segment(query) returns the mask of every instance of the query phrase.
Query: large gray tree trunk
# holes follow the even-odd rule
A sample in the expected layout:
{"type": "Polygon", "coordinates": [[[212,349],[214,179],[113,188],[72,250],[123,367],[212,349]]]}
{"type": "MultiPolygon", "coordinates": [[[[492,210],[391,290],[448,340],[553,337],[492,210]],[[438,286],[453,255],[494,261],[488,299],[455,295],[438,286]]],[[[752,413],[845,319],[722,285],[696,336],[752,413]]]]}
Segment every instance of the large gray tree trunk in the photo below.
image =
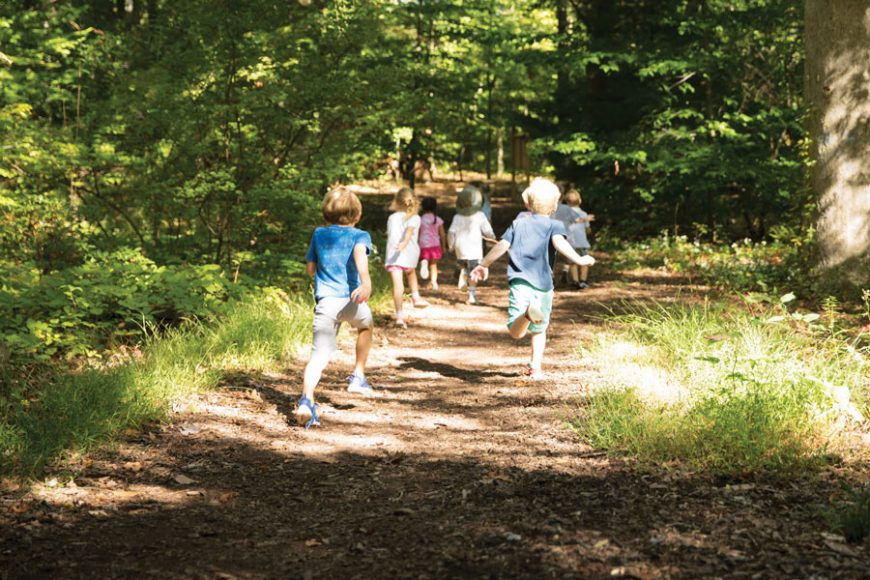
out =
{"type": "Polygon", "coordinates": [[[806,64],[806,100],[810,108],[810,134],[812,141],[812,185],[819,198],[818,232],[823,267],[843,269],[853,283],[862,284],[870,281],[870,0],[805,0],[806,64]]]}

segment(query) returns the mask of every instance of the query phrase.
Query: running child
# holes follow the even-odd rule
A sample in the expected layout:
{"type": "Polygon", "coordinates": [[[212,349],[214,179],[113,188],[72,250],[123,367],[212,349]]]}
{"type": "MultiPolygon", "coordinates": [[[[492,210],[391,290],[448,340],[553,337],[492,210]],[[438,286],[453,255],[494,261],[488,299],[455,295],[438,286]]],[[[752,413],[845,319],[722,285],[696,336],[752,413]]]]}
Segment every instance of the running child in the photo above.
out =
{"type": "MultiPolygon", "coordinates": [[[[581,257],[588,254],[590,247],[587,234],[590,230],[590,222],[594,221],[595,216],[587,213],[580,208],[582,201],[580,193],[572,187],[565,195],[563,199],[564,203],[560,203],[553,217],[564,224],[566,228],[568,242],[581,257]]],[[[563,271],[563,277],[567,284],[569,273],[572,284],[579,289],[588,288],[588,278],[589,266],[579,266],[575,264],[564,264],[563,271]]]]}
{"type": "Polygon", "coordinates": [[[419,232],[420,258],[420,277],[425,280],[430,277],[430,288],[436,292],[439,288],[438,281],[438,264],[446,250],[446,237],[443,219],[437,216],[437,200],[433,197],[424,197],[422,201],[422,209],[421,224],[419,232]]]}
{"type": "Polygon", "coordinates": [[[395,195],[389,209],[394,212],[389,217],[387,223],[387,245],[385,265],[391,277],[396,315],[396,324],[406,329],[409,316],[404,311],[403,304],[404,286],[402,277],[407,276],[408,284],[412,294],[412,302],[415,307],[425,307],[429,305],[420,295],[416,273],[416,269],[420,255],[420,248],[418,240],[421,219],[418,213],[419,201],[410,188],[402,187],[395,195]]]}
{"type": "Polygon", "coordinates": [[[468,286],[468,304],[477,304],[476,288],[478,281],[470,277],[470,273],[479,263],[483,256],[483,243],[484,237],[494,239],[495,235],[489,221],[480,210],[482,199],[480,191],[472,186],[467,186],[457,195],[456,212],[448,231],[448,247],[455,252],[459,266],[461,270],[458,283],[459,290],[468,286]]]}
{"type": "Polygon", "coordinates": [[[590,266],[596,261],[590,256],[579,256],[566,240],[566,232],[563,224],[549,217],[556,208],[560,194],[558,187],[552,181],[537,177],[522,194],[527,207],[533,214],[529,217],[516,219],[482,261],[471,273],[471,278],[478,281],[487,279],[490,266],[504,254],[509,252],[508,279],[510,286],[508,316],[508,327],[511,338],[518,339],[531,333],[531,359],[524,374],[533,380],[544,379],[542,364],[553,298],[552,266],[556,250],[577,266],[590,266]]]}
{"type": "Polygon", "coordinates": [[[371,250],[371,238],[368,233],[356,228],[362,213],[362,206],[356,194],[341,185],[325,195],[321,208],[327,226],[315,228],[306,256],[308,274],[314,276],[316,303],[313,324],[313,338],[310,358],[305,368],[303,382],[303,392],[295,411],[296,421],[307,428],[320,425],[318,407],[315,403],[314,392],[336,346],[336,336],[341,324],[346,322],[358,331],[354,372],[348,379],[347,391],[370,396],[373,391],[365,376],[365,368],[372,342],[373,316],[367,302],[372,290],[367,257],[371,250]]]}

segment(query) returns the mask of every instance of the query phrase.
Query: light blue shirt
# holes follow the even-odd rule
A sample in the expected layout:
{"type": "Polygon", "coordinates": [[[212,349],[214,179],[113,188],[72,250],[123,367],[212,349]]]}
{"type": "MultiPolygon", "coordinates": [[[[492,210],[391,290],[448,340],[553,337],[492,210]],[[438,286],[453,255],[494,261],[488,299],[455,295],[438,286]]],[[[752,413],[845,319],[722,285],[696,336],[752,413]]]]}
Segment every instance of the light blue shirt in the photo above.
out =
{"type": "Polygon", "coordinates": [[[563,224],[544,215],[535,214],[529,217],[521,218],[514,221],[500,238],[511,244],[509,251],[508,278],[509,282],[519,279],[542,291],[553,290],[552,267],[555,256],[555,249],[551,242],[554,235],[566,236],[566,231],[563,224]]]}
{"type": "Polygon", "coordinates": [[[359,273],[353,258],[353,250],[356,245],[364,244],[368,256],[371,250],[371,238],[368,233],[353,227],[333,224],[315,229],[306,256],[306,261],[315,263],[315,299],[319,301],[323,297],[338,297],[349,298],[354,290],[360,285],[359,273]]]}

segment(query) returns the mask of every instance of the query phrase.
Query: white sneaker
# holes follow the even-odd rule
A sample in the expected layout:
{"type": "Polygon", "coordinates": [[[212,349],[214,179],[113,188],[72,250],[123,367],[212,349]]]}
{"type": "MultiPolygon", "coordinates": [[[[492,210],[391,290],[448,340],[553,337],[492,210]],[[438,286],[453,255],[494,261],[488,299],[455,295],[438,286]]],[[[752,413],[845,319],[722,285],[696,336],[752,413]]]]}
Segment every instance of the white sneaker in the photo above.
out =
{"type": "Polygon", "coordinates": [[[429,269],[428,260],[422,260],[420,264],[420,277],[425,280],[429,278],[429,269]]]}
{"type": "Polygon", "coordinates": [[[476,293],[472,292],[469,292],[468,296],[467,303],[473,305],[478,303],[476,296],[476,293]]]}
{"type": "Polygon", "coordinates": [[[467,283],[467,275],[465,269],[461,269],[458,282],[458,289],[462,289],[466,287],[467,283]]]}

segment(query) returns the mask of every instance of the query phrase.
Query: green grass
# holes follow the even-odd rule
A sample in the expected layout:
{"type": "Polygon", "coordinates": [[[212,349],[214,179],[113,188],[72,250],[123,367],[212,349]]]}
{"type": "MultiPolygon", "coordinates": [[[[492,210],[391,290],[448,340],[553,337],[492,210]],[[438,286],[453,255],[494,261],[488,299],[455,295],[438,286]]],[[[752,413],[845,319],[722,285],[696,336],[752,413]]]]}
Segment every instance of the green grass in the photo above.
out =
{"type": "MultiPolygon", "coordinates": [[[[25,376],[21,369],[11,369],[0,353],[0,382],[11,387],[0,396],[0,473],[30,476],[38,474],[48,465],[69,454],[83,452],[111,440],[120,432],[149,422],[167,419],[174,404],[194,394],[215,386],[229,372],[255,372],[288,365],[291,354],[310,340],[313,307],[307,292],[292,299],[276,289],[265,289],[224,306],[221,314],[205,320],[194,320],[167,331],[150,335],[142,346],[142,358],[123,357],[119,364],[105,364],[74,372],[58,367],[43,369],[38,378],[25,376]]],[[[384,311],[391,303],[389,277],[377,260],[373,260],[371,271],[374,291],[369,303],[375,312],[384,311]]]]}
{"type": "Polygon", "coordinates": [[[835,504],[833,510],[829,515],[833,528],[844,535],[847,541],[854,543],[859,543],[870,537],[870,485],[860,489],[851,491],[848,498],[835,504]]]}
{"type": "Polygon", "coordinates": [[[636,456],[646,462],[679,462],[696,469],[738,475],[766,472],[788,472],[812,467],[823,459],[835,437],[847,392],[861,404],[868,367],[866,354],[829,329],[806,322],[814,317],[787,312],[785,306],[753,306],[752,312],[741,307],[706,304],[693,305],[663,305],[634,307],[629,313],[613,317],[610,331],[603,334],[588,354],[599,362],[610,385],[592,396],[573,423],[576,430],[594,446],[636,456]]]}
{"type": "Polygon", "coordinates": [[[143,348],[144,356],[140,359],[130,359],[112,368],[93,368],[78,372],[57,375],[26,398],[9,397],[0,426],[0,471],[30,476],[68,452],[84,451],[128,428],[135,428],[145,422],[166,419],[173,404],[195,393],[215,386],[227,372],[265,370],[287,361],[287,356],[310,336],[311,306],[303,301],[290,301],[275,292],[266,292],[234,305],[221,319],[192,322],[148,340],[143,348]]]}

